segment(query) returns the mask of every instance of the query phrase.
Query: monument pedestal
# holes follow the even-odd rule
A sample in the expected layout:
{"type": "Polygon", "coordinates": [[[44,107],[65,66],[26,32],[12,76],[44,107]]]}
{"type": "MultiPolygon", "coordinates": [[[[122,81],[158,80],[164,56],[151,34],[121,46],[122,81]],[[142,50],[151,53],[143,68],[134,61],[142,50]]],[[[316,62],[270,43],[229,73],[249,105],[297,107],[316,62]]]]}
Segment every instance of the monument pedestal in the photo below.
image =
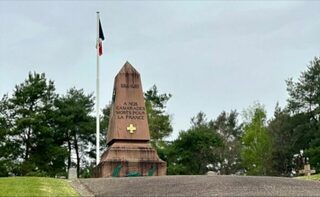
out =
{"type": "Polygon", "coordinates": [[[94,177],[113,177],[136,176],[159,176],[166,175],[166,163],[159,158],[156,151],[151,146],[149,142],[150,138],[147,113],[143,94],[141,81],[139,72],[135,69],[127,61],[115,78],[111,109],[107,137],[107,142],[108,148],[103,154],[100,162],[94,170],[94,177]]]}
{"type": "Polygon", "coordinates": [[[110,177],[139,176],[161,176],[166,175],[166,162],[162,161],[158,156],[156,152],[149,143],[145,143],[119,142],[115,142],[104,152],[101,158],[101,161],[97,167],[96,166],[95,177],[110,177]]]}

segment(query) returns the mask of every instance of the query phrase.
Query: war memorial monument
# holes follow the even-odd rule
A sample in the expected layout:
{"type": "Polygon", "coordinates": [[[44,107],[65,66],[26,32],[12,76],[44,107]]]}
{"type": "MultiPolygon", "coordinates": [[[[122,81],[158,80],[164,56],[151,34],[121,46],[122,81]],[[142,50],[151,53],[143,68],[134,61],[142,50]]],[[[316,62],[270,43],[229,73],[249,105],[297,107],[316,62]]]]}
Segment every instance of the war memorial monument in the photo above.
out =
{"type": "Polygon", "coordinates": [[[166,163],[159,158],[156,151],[151,146],[147,114],[144,99],[140,75],[138,71],[128,62],[126,62],[115,78],[112,100],[111,112],[108,130],[107,133],[107,143],[108,147],[106,151],[102,154],[100,164],[95,168],[94,177],[113,177],[136,176],[157,176],[166,175],[166,163]]]}

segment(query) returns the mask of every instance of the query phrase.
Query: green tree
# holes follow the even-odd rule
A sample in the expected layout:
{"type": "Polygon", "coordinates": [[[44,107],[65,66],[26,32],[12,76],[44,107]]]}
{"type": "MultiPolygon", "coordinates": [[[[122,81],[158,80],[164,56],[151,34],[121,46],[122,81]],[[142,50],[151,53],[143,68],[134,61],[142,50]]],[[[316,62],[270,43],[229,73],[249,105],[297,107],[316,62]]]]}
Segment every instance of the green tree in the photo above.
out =
{"type": "Polygon", "coordinates": [[[273,119],[270,122],[268,126],[268,130],[271,136],[272,142],[272,165],[271,174],[277,176],[289,176],[292,170],[292,157],[294,153],[294,147],[295,143],[293,138],[295,123],[294,125],[294,120],[286,110],[282,110],[277,103],[273,119]]]}
{"type": "Polygon", "coordinates": [[[242,137],[242,147],[241,151],[242,163],[246,170],[248,175],[267,175],[269,168],[272,148],[271,139],[267,131],[266,124],[266,113],[263,107],[259,104],[258,104],[248,110],[247,110],[245,115],[248,121],[244,124],[244,133],[242,137]]]}
{"type": "Polygon", "coordinates": [[[320,57],[315,57],[313,61],[307,66],[307,70],[301,73],[298,82],[294,82],[292,78],[286,81],[287,83],[287,90],[289,95],[288,104],[288,108],[292,113],[296,114],[302,112],[307,112],[311,113],[313,119],[319,121],[320,105],[320,57]]]}
{"type": "Polygon", "coordinates": [[[8,109],[11,122],[11,128],[8,136],[18,152],[16,162],[20,162],[20,175],[45,175],[52,176],[65,171],[64,164],[66,153],[59,142],[54,129],[54,125],[55,111],[53,103],[57,97],[53,81],[47,80],[44,73],[40,74],[36,73],[29,73],[29,75],[25,82],[16,86],[12,96],[8,101],[8,109]]]}
{"type": "Polygon", "coordinates": [[[154,145],[158,145],[163,141],[165,137],[167,137],[172,133],[173,129],[171,123],[170,115],[169,115],[165,113],[166,105],[166,104],[171,97],[171,94],[160,94],[157,88],[154,84],[154,86],[145,92],[145,101],[148,117],[149,128],[151,137],[151,140],[154,145]]]}
{"type": "Polygon", "coordinates": [[[210,127],[209,126],[209,124],[205,113],[201,111],[200,111],[196,116],[192,117],[190,122],[191,124],[191,129],[204,128],[210,127]]]}
{"type": "Polygon", "coordinates": [[[206,121],[204,113],[200,112],[197,116],[192,119],[192,125],[189,130],[180,132],[178,138],[172,142],[172,143],[168,148],[168,161],[168,174],[204,174],[211,168],[215,167],[220,162],[220,158],[218,153],[220,148],[223,144],[223,141],[219,135],[209,127],[209,125],[206,121]]]}
{"type": "Polygon", "coordinates": [[[4,95],[2,99],[0,101],[0,177],[4,176],[8,176],[9,174],[14,172],[16,167],[15,162],[15,158],[17,157],[18,153],[14,143],[13,144],[9,137],[11,124],[9,115],[8,104],[8,96],[4,95]]]}
{"type": "Polygon", "coordinates": [[[111,110],[111,103],[109,103],[103,108],[102,113],[100,125],[100,151],[104,151],[107,147],[106,140],[107,142],[107,134],[109,123],[110,116],[111,110]]]}
{"type": "Polygon", "coordinates": [[[55,105],[57,108],[57,122],[58,132],[60,132],[63,137],[63,141],[68,151],[68,160],[67,164],[68,170],[72,164],[72,155],[74,151],[76,159],[77,175],[79,178],[81,167],[81,162],[84,166],[91,165],[88,162],[89,157],[93,155],[89,153],[91,152],[95,143],[95,131],[94,127],[95,123],[94,118],[90,114],[93,110],[94,103],[93,101],[92,94],[85,95],[82,89],[78,90],[73,88],[68,91],[66,95],[61,97],[55,101],[55,105]]]}
{"type": "Polygon", "coordinates": [[[287,90],[289,95],[288,104],[288,110],[292,116],[296,118],[293,139],[300,139],[295,143],[294,149],[301,149],[305,150],[306,155],[310,157],[310,164],[318,169],[316,170],[320,170],[320,159],[319,155],[320,151],[320,57],[315,57],[309,64],[306,71],[302,72],[297,82],[295,82],[291,79],[287,80],[287,90]]]}
{"type": "Polygon", "coordinates": [[[221,148],[220,155],[221,159],[222,159],[220,167],[220,174],[235,174],[241,170],[240,159],[241,159],[240,154],[240,150],[241,142],[240,137],[242,133],[242,128],[241,130],[242,125],[238,125],[237,120],[238,113],[234,109],[229,113],[224,111],[214,120],[209,122],[210,127],[215,131],[222,137],[223,141],[223,147],[221,148]]]}

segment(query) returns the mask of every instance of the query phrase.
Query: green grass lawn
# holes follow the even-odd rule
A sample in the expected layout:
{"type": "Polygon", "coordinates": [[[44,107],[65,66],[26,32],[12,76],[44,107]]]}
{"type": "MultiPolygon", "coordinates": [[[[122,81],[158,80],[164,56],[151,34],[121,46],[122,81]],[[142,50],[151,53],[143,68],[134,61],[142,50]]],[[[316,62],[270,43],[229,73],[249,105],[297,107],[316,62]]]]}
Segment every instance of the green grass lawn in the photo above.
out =
{"type": "Polygon", "coordinates": [[[320,174],[316,174],[314,175],[308,176],[304,176],[296,177],[299,179],[309,180],[313,180],[320,181],[320,174]]]}
{"type": "Polygon", "coordinates": [[[79,196],[79,194],[68,184],[67,180],[50,178],[38,177],[7,177],[5,178],[0,178],[0,196],[79,196]]]}

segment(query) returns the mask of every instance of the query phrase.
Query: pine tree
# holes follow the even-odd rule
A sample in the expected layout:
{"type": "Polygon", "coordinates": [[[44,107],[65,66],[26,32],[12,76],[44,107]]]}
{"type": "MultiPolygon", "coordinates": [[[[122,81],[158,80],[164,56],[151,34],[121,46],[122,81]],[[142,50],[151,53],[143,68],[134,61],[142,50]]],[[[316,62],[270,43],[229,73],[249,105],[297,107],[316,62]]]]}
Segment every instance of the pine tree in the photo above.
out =
{"type": "Polygon", "coordinates": [[[240,154],[240,150],[241,144],[240,137],[242,133],[242,128],[241,130],[242,125],[238,125],[237,120],[238,113],[233,109],[229,114],[224,111],[214,120],[209,122],[210,127],[215,131],[222,137],[223,141],[223,146],[220,153],[221,161],[220,170],[219,168],[221,174],[235,174],[241,170],[240,161],[241,161],[240,154]]]}
{"type": "Polygon", "coordinates": [[[320,57],[315,57],[309,64],[306,71],[302,72],[297,82],[295,82],[291,79],[287,80],[287,90],[289,94],[288,105],[288,110],[295,120],[294,123],[295,124],[293,138],[296,139],[294,148],[297,152],[301,149],[305,150],[306,155],[310,158],[310,164],[318,169],[316,170],[320,170],[320,156],[319,158],[320,150],[320,57]]]}
{"type": "Polygon", "coordinates": [[[64,166],[64,161],[66,154],[65,150],[60,145],[54,129],[55,109],[53,104],[55,99],[57,98],[53,81],[47,80],[44,73],[40,74],[36,73],[29,73],[29,75],[25,82],[16,86],[13,94],[8,103],[10,115],[11,125],[10,137],[11,143],[15,144],[18,153],[16,160],[20,165],[20,175],[43,175],[54,176],[65,171],[64,166]]]}
{"type": "Polygon", "coordinates": [[[171,97],[171,94],[159,94],[157,88],[154,84],[154,86],[145,92],[145,101],[148,117],[149,128],[151,137],[151,140],[154,145],[158,145],[163,141],[165,137],[167,137],[172,133],[173,129],[171,123],[170,115],[166,114],[165,112],[166,104],[171,97]]]}
{"type": "Polygon", "coordinates": [[[68,91],[66,95],[61,97],[55,101],[55,105],[57,108],[57,122],[58,132],[60,132],[63,137],[63,143],[68,151],[68,159],[67,166],[68,170],[72,165],[72,161],[73,153],[74,151],[76,162],[75,160],[75,164],[77,169],[77,176],[80,177],[81,163],[85,166],[90,165],[90,153],[94,147],[93,146],[95,143],[95,137],[94,118],[89,114],[93,112],[94,101],[93,101],[92,94],[85,95],[82,89],[78,90],[73,88],[68,91]]]}

